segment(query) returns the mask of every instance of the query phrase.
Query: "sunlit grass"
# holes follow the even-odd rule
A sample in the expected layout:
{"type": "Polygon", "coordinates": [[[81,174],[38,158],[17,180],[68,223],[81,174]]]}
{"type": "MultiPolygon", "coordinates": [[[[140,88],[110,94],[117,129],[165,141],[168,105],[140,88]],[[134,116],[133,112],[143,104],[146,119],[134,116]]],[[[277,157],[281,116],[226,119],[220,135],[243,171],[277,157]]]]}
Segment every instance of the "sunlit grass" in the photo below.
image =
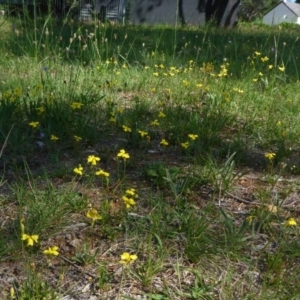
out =
{"type": "Polygon", "coordinates": [[[49,18],[32,31],[19,20],[13,31],[9,29],[14,20],[8,19],[0,29],[5,41],[1,46],[0,66],[0,169],[3,175],[0,179],[0,259],[5,265],[12,262],[23,265],[12,281],[8,272],[1,285],[7,299],[35,299],[61,297],[74,293],[109,298],[147,296],[151,299],[226,299],[243,298],[278,299],[298,296],[299,222],[297,204],[298,180],[294,175],[300,172],[299,148],[300,128],[298,124],[299,96],[298,60],[300,47],[296,31],[290,28],[268,28],[245,24],[233,30],[222,30],[208,27],[175,29],[177,37],[174,45],[174,29],[170,27],[125,26],[102,24],[78,24],[71,20],[65,24],[57,24],[49,18]],[[71,286],[63,288],[70,279],[71,286]],[[89,288],[92,280],[95,288],[89,288]]]}

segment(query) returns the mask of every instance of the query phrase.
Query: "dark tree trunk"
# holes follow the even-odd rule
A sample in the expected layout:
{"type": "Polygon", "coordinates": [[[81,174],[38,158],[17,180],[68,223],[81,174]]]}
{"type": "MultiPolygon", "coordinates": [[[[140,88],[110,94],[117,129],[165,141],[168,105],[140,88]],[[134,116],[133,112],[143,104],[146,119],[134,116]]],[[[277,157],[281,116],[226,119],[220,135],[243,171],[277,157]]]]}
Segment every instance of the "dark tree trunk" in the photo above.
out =
{"type": "Polygon", "coordinates": [[[183,7],[183,0],[179,0],[178,3],[178,13],[181,24],[184,25],[186,24],[184,16],[183,7]]]}

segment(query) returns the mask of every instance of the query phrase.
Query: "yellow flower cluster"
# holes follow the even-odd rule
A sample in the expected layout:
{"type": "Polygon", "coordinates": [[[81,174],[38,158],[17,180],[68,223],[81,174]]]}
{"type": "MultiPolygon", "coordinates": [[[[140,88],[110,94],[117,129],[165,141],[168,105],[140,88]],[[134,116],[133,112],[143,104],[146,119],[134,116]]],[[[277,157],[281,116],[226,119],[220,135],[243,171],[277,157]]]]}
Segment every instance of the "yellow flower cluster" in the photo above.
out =
{"type": "Polygon", "coordinates": [[[203,63],[201,68],[199,69],[203,72],[206,73],[210,73],[214,70],[214,66],[213,63],[209,62],[207,63],[203,63]]]}
{"type": "MultiPolygon", "coordinates": [[[[89,155],[87,158],[87,164],[89,164],[92,166],[96,166],[99,161],[100,163],[101,158],[97,156],[93,155],[89,155]]],[[[102,169],[100,169],[94,173],[97,176],[102,176],[106,178],[107,184],[109,183],[108,178],[110,175],[110,174],[102,169]]],[[[82,176],[83,174],[83,168],[80,163],[75,169],[74,167],[73,172],[76,174],[82,176]]],[[[79,140],[82,138],[75,136],[73,137],[77,140],[79,140]]]]}
{"type": "MultiPolygon", "coordinates": [[[[33,247],[36,242],[37,245],[39,237],[38,235],[30,235],[25,233],[24,217],[20,220],[21,236],[21,240],[27,242],[27,246],[29,247],[33,247]]],[[[59,254],[59,249],[57,246],[53,246],[46,249],[42,252],[46,255],[51,256],[51,255],[58,256],[59,254]]]]}
{"type": "MultiPolygon", "coordinates": [[[[188,137],[191,141],[195,141],[198,137],[198,135],[196,134],[188,134],[188,137]]],[[[186,149],[190,146],[190,142],[188,141],[184,142],[181,143],[182,148],[186,149]]]]}
{"type": "Polygon", "coordinates": [[[136,205],[134,198],[138,198],[138,196],[134,188],[130,188],[125,191],[125,195],[121,197],[125,205],[126,209],[130,209],[132,207],[136,205]]]}
{"type": "Polygon", "coordinates": [[[4,92],[3,91],[2,97],[4,100],[8,100],[12,102],[16,101],[17,99],[21,97],[22,93],[21,89],[17,87],[12,90],[8,90],[4,92]]]}
{"type": "Polygon", "coordinates": [[[228,75],[228,71],[227,67],[230,65],[227,63],[222,65],[221,64],[221,69],[218,75],[220,77],[226,77],[228,75]]]}

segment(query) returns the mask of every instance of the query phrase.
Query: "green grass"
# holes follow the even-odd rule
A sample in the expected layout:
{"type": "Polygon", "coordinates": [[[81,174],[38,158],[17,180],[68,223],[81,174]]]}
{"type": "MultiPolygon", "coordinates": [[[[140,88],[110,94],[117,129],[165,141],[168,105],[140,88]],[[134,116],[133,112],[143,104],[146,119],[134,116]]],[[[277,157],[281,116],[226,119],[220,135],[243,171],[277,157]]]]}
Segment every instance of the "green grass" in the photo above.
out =
{"type": "Polygon", "coordinates": [[[150,299],[299,299],[299,236],[298,177],[300,171],[299,148],[299,62],[300,44],[297,27],[283,25],[272,28],[251,24],[241,24],[233,30],[217,29],[209,26],[174,28],[163,26],[121,26],[113,24],[78,24],[71,20],[60,24],[50,18],[37,20],[35,32],[30,19],[5,19],[0,25],[2,41],[0,47],[0,249],[1,299],[61,299],[65,296],[86,299],[93,296],[103,299],[138,299],[138,294],[150,299]],[[125,252],[138,256],[129,265],[120,264],[121,255],[125,252]],[[59,256],[46,256],[43,250],[58,246],[59,256]]]}

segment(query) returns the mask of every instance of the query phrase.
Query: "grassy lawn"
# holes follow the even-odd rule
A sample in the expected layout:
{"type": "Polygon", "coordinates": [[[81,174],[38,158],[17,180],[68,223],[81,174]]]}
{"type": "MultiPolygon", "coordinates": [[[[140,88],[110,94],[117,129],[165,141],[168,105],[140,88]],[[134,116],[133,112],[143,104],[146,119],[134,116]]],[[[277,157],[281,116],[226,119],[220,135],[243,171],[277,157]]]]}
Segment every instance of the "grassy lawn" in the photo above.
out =
{"type": "Polygon", "coordinates": [[[231,31],[212,27],[122,26],[114,24],[81,24],[71,21],[60,25],[49,18],[34,24],[26,19],[6,19],[2,16],[0,23],[0,289],[1,299],[160,299],[300,299],[300,244],[299,240],[300,204],[299,174],[300,170],[299,76],[300,54],[299,28],[285,25],[272,28],[250,24],[241,24],[231,31]]]}

